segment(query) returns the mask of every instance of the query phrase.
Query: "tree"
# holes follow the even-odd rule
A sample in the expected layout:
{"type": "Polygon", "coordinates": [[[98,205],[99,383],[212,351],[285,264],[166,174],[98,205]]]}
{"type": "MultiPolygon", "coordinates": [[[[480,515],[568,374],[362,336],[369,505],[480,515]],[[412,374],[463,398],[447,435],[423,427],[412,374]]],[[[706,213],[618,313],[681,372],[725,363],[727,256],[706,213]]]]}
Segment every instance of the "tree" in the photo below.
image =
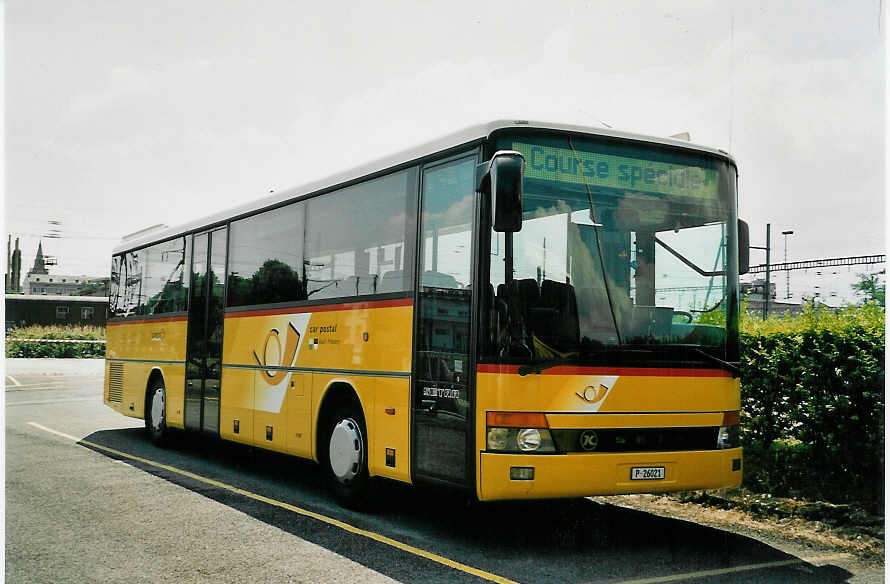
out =
{"type": "Polygon", "coordinates": [[[875,302],[881,306],[885,306],[885,299],[886,283],[883,277],[886,271],[884,270],[874,274],[858,274],[858,281],[851,286],[858,296],[863,297],[863,302],[875,302]]]}
{"type": "Polygon", "coordinates": [[[75,291],[70,294],[74,296],[108,296],[108,283],[107,279],[98,279],[96,280],[86,281],[75,291]]]}

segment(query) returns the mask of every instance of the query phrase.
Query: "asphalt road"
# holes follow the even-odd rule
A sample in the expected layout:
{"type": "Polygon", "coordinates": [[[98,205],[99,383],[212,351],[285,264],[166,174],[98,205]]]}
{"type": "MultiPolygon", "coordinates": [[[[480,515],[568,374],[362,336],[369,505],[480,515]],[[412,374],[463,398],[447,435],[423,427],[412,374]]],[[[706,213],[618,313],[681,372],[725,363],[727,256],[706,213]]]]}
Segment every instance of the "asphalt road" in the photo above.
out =
{"type": "Polygon", "coordinates": [[[155,448],[144,436],[140,420],[126,419],[101,404],[102,377],[89,370],[69,369],[66,375],[45,375],[25,367],[7,368],[6,391],[6,582],[376,582],[606,582],[639,584],[661,582],[790,582],[823,583],[881,581],[880,575],[853,575],[826,556],[797,557],[750,538],[712,528],[583,499],[472,505],[453,493],[389,484],[380,486],[373,509],[360,513],[341,508],[325,488],[315,464],[250,448],[183,435],[168,449],[155,448]]]}

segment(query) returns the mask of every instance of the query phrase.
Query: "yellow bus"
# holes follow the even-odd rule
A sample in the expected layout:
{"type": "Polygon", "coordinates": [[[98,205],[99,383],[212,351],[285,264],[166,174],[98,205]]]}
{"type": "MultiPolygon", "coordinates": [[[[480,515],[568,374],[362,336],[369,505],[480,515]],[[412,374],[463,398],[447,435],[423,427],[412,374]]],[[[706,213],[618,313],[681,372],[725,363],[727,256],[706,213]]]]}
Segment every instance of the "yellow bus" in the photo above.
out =
{"type": "Polygon", "coordinates": [[[376,478],[453,486],[482,501],[734,487],[740,484],[738,344],[738,275],[748,269],[748,228],[737,216],[737,165],[726,152],[668,138],[648,137],[605,129],[505,119],[475,126],[361,168],[176,227],[124,239],[112,255],[104,403],[122,414],[144,419],[149,437],[162,445],[174,429],[204,434],[317,461],[343,503],[361,503],[376,478]]]}

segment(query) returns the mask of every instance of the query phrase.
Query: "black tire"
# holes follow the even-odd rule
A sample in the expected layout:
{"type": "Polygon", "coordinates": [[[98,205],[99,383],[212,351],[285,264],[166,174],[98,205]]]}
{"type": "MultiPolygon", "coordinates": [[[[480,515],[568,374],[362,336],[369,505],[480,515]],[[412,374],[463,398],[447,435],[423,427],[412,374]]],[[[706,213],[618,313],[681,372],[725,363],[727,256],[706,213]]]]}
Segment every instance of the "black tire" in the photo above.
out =
{"type": "Polygon", "coordinates": [[[360,407],[353,405],[342,405],[335,410],[333,415],[328,417],[324,439],[321,445],[321,457],[327,481],[342,505],[351,508],[365,508],[370,500],[372,482],[368,472],[368,447],[365,421],[360,407]]]}
{"type": "Polygon", "coordinates": [[[166,396],[165,387],[163,381],[158,380],[152,383],[147,395],[144,418],[146,431],[153,443],[159,446],[165,446],[169,443],[170,431],[166,423],[166,396]],[[160,401],[160,404],[156,403],[156,399],[160,401]]]}

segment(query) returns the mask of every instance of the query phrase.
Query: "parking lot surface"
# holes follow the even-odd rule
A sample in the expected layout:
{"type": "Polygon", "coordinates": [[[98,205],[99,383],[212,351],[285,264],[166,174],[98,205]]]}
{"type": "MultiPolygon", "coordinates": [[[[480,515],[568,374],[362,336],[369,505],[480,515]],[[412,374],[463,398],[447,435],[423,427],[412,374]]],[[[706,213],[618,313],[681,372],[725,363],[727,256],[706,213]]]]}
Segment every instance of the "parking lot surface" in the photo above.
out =
{"type": "Polygon", "coordinates": [[[6,578],[8,582],[397,582],[607,582],[640,584],[662,582],[881,582],[881,572],[852,573],[841,557],[786,553],[750,537],[587,499],[474,505],[455,493],[390,484],[381,485],[371,508],[361,513],[341,508],[328,491],[315,464],[238,445],[183,434],[166,450],[153,446],[142,432],[142,421],[121,416],[102,405],[102,361],[85,364],[16,363],[6,362],[6,578]]]}

